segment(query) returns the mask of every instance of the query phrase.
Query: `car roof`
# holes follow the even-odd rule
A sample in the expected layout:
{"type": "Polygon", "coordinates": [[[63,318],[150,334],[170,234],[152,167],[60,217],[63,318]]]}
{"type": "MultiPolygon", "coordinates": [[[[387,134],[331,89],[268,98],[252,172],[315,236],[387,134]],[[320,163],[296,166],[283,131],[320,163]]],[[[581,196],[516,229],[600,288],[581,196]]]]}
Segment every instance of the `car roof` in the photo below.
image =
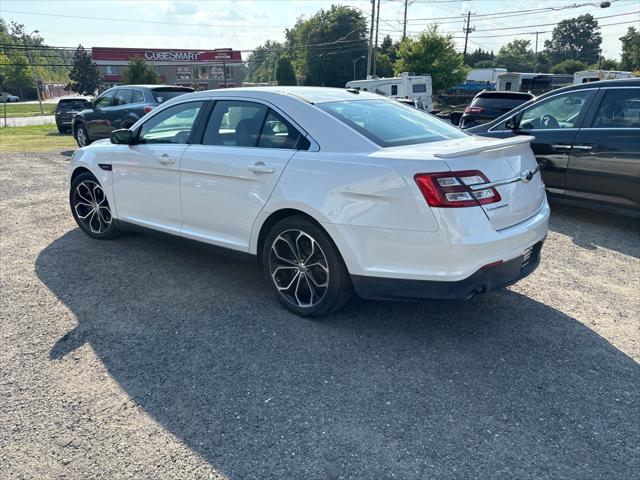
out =
{"type": "Polygon", "coordinates": [[[640,78],[628,78],[624,79],[618,79],[604,80],[570,85],[547,92],[541,96],[546,96],[550,94],[556,94],[559,92],[584,89],[602,88],[613,87],[631,87],[640,86],[640,78]]]}
{"type": "Polygon", "coordinates": [[[191,87],[183,86],[179,85],[161,84],[125,84],[121,85],[117,85],[108,89],[125,88],[145,88],[149,89],[168,88],[179,88],[194,89],[191,87]]]}
{"type": "Polygon", "coordinates": [[[248,95],[266,100],[273,99],[283,95],[292,96],[311,104],[315,104],[340,101],[374,99],[386,99],[386,97],[376,94],[350,89],[323,87],[269,86],[262,87],[243,87],[203,91],[191,94],[191,98],[200,97],[209,97],[213,92],[218,96],[235,96],[239,94],[248,95]]]}
{"type": "Polygon", "coordinates": [[[501,91],[485,90],[478,93],[475,97],[482,97],[501,96],[511,98],[523,97],[524,98],[532,98],[535,96],[531,93],[527,92],[502,91],[501,91]]]}

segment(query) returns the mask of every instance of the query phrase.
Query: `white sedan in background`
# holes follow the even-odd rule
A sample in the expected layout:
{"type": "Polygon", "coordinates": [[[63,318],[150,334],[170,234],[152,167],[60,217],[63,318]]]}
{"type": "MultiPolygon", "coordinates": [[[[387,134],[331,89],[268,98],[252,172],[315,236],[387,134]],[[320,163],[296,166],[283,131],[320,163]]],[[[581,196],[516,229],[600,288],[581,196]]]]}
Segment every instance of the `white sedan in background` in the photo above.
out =
{"type": "Polygon", "coordinates": [[[350,90],[309,87],[265,87],[208,91],[180,96],[155,110],[127,130],[114,131],[110,140],[99,141],[75,152],[69,169],[71,211],[80,228],[94,239],[111,239],[123,228],[149,229],[257,256],[267,280],[280,302],[297,315],[320,316],[340,309],[355,292],[366,298],[397,299],[465,299],[518,281],[537,267],[548,226],[549,208],[529,137],[497,140],[472,136],[430,115],[377,95],[350,90]]]}

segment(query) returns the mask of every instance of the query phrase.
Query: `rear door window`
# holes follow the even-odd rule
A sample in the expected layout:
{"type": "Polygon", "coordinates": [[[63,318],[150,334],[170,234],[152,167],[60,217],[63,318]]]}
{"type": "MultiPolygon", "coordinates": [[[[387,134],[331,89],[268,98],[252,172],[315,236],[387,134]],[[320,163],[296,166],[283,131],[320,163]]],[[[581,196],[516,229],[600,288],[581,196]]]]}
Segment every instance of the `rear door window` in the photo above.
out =
{"type": "MultiPolygon", "coordinates": [[[[204,133],[203,144],[212,145],[247,147],[256,147],[262,126],[268,111],[267,107],[259,103],[240,101],[217,101],[204,133]]],[[[272,133],[281,128],[274,121],[272,133]]]]}
{"type": "Polygon", "coordinates": [[[607,90],[598,109],[592,124],[592,128],[640,128],[640,88],[634,89],[611,89],[607,90]]]}
{"type": "Polygon", "coordinates": [[[144,103],[144,93],[140,90],[134,89],[133,91],[131,104],[132,103],[144,103]]]}
{"type": "Polygon", "coordinates": [[[114,101],[112,105],[117,106],[124,105],[132,103],[132,89],[118,89],[116,92],[114,101]]]}
{"type": "Polygon", "coordinates": [[[258,146],[264,148],[272,148],[293,149],[297,148],[301,138],[301,134],[287,121],[281,116],[272,110],[269,110],[262,129],[258,146]]]}

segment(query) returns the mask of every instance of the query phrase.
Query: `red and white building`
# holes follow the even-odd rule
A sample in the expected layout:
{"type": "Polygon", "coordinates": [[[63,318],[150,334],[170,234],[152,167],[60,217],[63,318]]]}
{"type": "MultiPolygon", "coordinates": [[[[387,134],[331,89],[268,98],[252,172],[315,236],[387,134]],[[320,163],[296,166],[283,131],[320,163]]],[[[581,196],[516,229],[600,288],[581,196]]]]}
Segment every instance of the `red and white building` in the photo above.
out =
{"type": "Polygon", "coordinates": [[[155,66],[162,82],[168,84],[190,86],[200,90],[236,87],[242,84],[242,60],[240,51],[229,49],[201,50],[171,49],[145,49],[92,47],[92,57],[99,67],[103,74],[103,79],[106,84],[117,85],[123,82],[123,70],[132,58],[137,57],[143,58],[148,64],[155,66]]]}

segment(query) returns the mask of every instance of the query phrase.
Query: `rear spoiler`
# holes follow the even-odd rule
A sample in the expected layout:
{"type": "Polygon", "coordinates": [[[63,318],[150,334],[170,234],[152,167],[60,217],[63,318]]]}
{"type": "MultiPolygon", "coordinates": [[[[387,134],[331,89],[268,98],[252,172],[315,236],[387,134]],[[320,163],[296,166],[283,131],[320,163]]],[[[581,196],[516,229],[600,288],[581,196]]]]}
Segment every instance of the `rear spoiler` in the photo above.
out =
{"type": "Polygon", "coordinates": [[[518,135],[518,136],[492,141],[480,146],[464,147],[440,153],[435,153],[434,156],[438,158],[451,158],[470,155],[483,152],[509,147],[520,144],[528,143],[532,142],[535,138],[534,136],[528,136],[518,135]]]}

